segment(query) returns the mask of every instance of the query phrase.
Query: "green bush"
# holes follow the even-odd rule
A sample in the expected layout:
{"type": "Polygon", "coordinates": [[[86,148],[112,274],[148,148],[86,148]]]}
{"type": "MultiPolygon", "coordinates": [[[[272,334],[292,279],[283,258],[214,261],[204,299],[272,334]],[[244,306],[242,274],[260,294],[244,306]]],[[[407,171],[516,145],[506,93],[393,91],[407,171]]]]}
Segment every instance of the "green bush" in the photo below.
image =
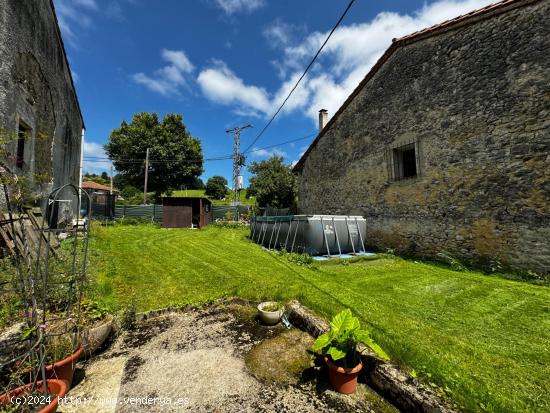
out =
{"type": "Polygon", "coordinates": [[[120,320],[120,325],[122,329],[126,330],[130,330],[134,328],[136,321],[136,308],[135,304],[131,303],[132,304],[127,305],[122,312],[120,320]]]}
{"type": "Polygon", "coordinates": [[[295,264],[300,266],[311,267],[315,262],[312,256],[308,254],[304,253],[301,254],[297,253],[289,253],[285,250],[281,250],[277,252],[278,255],[295,264]]]}

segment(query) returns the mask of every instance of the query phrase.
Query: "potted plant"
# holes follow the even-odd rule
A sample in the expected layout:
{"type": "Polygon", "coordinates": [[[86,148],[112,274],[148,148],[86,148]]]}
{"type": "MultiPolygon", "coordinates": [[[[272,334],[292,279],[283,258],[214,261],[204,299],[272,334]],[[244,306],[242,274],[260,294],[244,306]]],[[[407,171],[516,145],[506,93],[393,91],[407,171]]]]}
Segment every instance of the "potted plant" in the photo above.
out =
{"type": "Polygon", "coordinates": [[[67,389],[70,389],[75,368],[78,360],[82,355],[84,351],[84,347],[75,335],[67,333],[49,339],[46,346],[45,370],[47,379],[55,379],[62,380],[67,385],[67,389]]]}
{"type": "Polygon", "coordinates": [[[330,323],[330,330],[317,338],[313,346],[313,350],[324,355],[324,359],[328,367],[330,382],[333,388],[340,393],[349,394],[355,391],[357,383],[357,378],[363,366],[361,362],[360,355],[356,347],[360,343],[364,344],[371,348],[376,354],[385,359],[389,359],[386,354],[371,338],[368,331],[360,328],[359,320],[353,316],[350,310],[346,309],[335,316],[330,323]]]}
{"type": "Polygon", "coordinates": [[[259,304],[257,308],[259,312],[260,318],[264,324],[269,325],[273,325],[277,324],[280,320],[283,314],[283,308],[278,302],[270,301],[266,301],[268,302],[263,302],[259,304]]]}
{"type": "MultiPolygon", "coordinates": [[[[43,381],[37,381],[36,384],[28,384],[17,388],[9,392],[0,395],[0,410],[3,411],[5,410],[9,412],[14,411],[20,411],[17,409],[23,406],[20,403],[30,396],[41,396],[43,392],[43,381]],[[12,406],[15,410],[10,410],[12,406]]],[[[38,405],[27,406],[37,408],[44,406],[37,413],[52,413],[56,411],[58,406],[59,400],[63,398],[67,392],[68,388],[65,382],[61,380],[47,379],[47,391],[48,395],[44,398],[39,397],[35,400],[40,400],[44,402],[38,405]]]]}

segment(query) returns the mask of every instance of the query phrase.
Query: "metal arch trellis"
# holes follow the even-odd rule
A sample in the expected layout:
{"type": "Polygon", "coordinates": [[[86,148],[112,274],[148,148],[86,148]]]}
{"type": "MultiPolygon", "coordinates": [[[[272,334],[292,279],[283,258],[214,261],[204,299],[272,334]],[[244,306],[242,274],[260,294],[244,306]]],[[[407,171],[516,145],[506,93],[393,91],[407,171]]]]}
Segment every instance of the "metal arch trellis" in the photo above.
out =
{"type": "Polygon", "coordinates": [[[87,203],[87,211],[91,214],[91,200],[88,194],[72,184],[67,184],[53,190],[47,198],[41,224],[36,227],[26,227],[23,222],[25,213],[21,204],[22,197],[18,184],[18,177],[5,166],[0,165],[0,174],[8,217],[14,244],[14,262],[16,269],[11,285],[6,291],[16,294],[22,303],[22,320],[17,320],[24,326],[25,334],[13,343],[12,357],[1,359],[0,364],[0,374],[12,373],[2,381],[2,393],[6,393],[21,385],[31,384],[31,388],[35,389],[40,378],[42,382],[42,393],[47,393],[47,378],[52,373],[47,371],[46,358],[49,348],[49,342],[59,336],[69,334],[74,348],[81,343],[82,335],[80,329],[82,322],[81,303],[86,285],[87,258],[90,218],[82,219],[80,213],[83,200],[87,203]],[[64,254],[55,257],[55,265],[51,265],[52,243],[61,233],[67,240],[59,247],[66,255],[66,263],[64,254]],[[56,309],[50,293],[58,288],[65,297],[56,309]],[[16,194],[14,203],[10,194],[10,186],[16,194]],[[59,330],[48,330],[55,325],[62,326],[59,330]],[[35,243],[32,247],[29,239],[34,239],[35,243]],[[59,219],[60,210],[64,215],[59,219]],[[71,199],[61,199],[62,195],[71,199]],[[64,204],[64,208],[59,208],[60,204],[64,204]]]}

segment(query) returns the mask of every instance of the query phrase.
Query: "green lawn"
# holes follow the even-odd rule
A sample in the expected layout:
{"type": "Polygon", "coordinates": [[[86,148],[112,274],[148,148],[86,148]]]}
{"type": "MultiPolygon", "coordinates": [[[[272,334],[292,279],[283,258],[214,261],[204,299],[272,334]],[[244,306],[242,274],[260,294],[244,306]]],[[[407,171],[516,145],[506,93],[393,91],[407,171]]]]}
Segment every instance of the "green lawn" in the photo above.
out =
{"type": "MultiPolygon", "coordinates": [[[[206,197],[204,190],[174,190],[172,196],[187,197],[206,197]]],[[[233,191],[230,190],[225,200],[219,200],[211,199],[213,205],[231,205],[233,198],[233,191]]],[[[246,199],[246,190],[241,190],[239,193],[240,202],[245,205],[255,205],[255,198],[253,197],[246,199]]]]}
{"type": "Polygon", "coordinates": [[[224,296],[239,296],[252,299],[274,298],[280,300],[296,298],[327,317],[348,306],[371,328],[376,339],[395,361],[446,389],[453,399],[468,411],[550,411],[550,288],[505,279],[473,272],[457,272],[434,265],[388,257],[346,265],[317,266],[313,268],[301,267],[246,240],[247,231],[211,227],[201,230],[163,230],[151,225],[104,227],[95,225],[90,246],[97,291],[112,307],[119,308],[134,301],[139,310],[206,301],[224,296]]]}

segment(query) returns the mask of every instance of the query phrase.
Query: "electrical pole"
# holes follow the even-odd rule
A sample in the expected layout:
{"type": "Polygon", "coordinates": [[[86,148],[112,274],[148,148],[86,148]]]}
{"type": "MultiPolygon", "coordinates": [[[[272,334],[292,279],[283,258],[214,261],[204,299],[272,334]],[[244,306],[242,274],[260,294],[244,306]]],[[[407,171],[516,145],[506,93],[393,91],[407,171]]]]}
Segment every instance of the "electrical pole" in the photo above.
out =
{"type": "Polygon", "coordinates": [[[144,205],[148,204],[147,203],[147,189],[148,179],[149,159],[149,149],[148,147],[146,151],[145,168],[144,188],[144,205]]]}
{"type": "Polygon", "coordinates": [[[111,164],[110,169],[110,195],[114,194],[113,193],[113,167],[111,164]]]}
{"type": "Polygon", "coordinates": [[[233,201],[234,205],[239,205],[239,190],[242,183],[239,181],[242,179],[241,174],[241,166],[243,166],[245,162],[244,155],[240,151],[240,135],[242,131],[247,128],[254,127],[250,124],[240,127],[236,127],[232,129],[226,130],[226,133],[234,133],[233,163],[233,201]]]}

